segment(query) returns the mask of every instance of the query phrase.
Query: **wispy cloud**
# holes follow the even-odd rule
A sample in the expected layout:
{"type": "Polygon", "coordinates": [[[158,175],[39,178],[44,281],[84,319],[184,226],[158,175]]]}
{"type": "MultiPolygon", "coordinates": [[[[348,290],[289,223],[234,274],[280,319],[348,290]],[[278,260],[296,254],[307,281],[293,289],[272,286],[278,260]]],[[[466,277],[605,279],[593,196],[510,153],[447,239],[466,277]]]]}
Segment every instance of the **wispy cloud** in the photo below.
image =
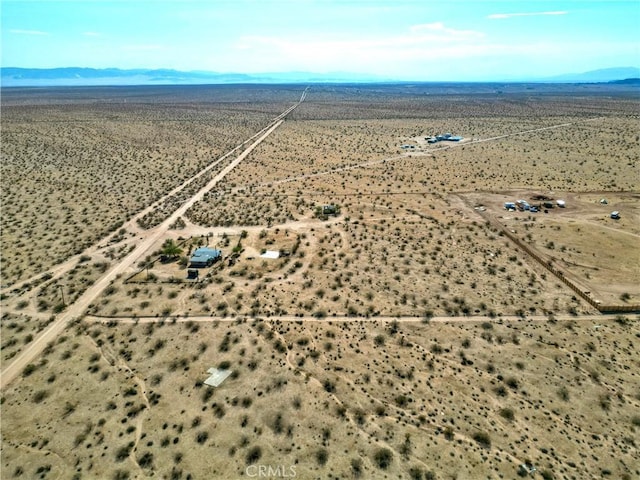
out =
{"type": "Polygon", "coordinates": [[[47,32],[35,30],[14,29],[9,30],[9,32],[13,34],[26,35],[39,35],[37,36],[49,35],[49,33],[47,32]]]}
{"type": "Polygon", "coordinates": [[[514,17],[537,16],[561,15],[565,15],[569,13],[568,11],[548,11],[544,12],[533,12],[511,13],[501,13],[488,15],[487,18],[492,19],[506,19],[514,17]]]}
{"type": "Polygon", "coordinates": [[[441,22],[422,24],[411,26],[408,31],[384,37],[367,37],[334,39],[292,38],[249,35],[241,37],[235,45],[237,49],[245,50],[269,47],[291,52],[307,51],[316,54],[323,52],[334,57],[335,52],[350,52],[356,54],[372,50],[412,48],[435,48],[440,45],[477,41],[486,36],[482,32],[470,30],[457,30],[446,26],[441,22]]]}
{"type": "Polygon", "coordinates": [[[124,45],[121,49],[128,51],[150,51],[161,50],[165,48],[163,45],[155,44],[131,44],[129,45],[124,45]]]}
{"type": "Polygon", "coordinates": [[[87,31],[88,32],[83,32],[83,35],[86,36],[93,37],[97,37],[101,36],[101,34],[97,32],[87,31]]]}
{"type": "Polygon", "coordinates": [[[391,71],[413,62],[424,62],[444,54],[449,58],[464,58],[472,54],[478,46],[484,44],[486,36],[483,32],[451,28],[440,22],[434,23],[415,25],[406,30],[385,36],[368,36],[327,38],[322,36],[315,37],[263,36],[254,35],[241,37],[234,45],[236,51],[241,50],[243,56],[250,56],[256,59],[252,64],[257,69],[299,68],[320,71],[340,70],[361,71],[371,70],[371,64],[375,64],[378,71],[391,71]]]}
{"type": "Polygon", "coordinates": [[[431,36],[438,35],[438,38],[442,40],[453,40],[473,38],[478,38],[485,35],[481,32],[470,30],[459,30],[447,27],[442,22],[414,25],[410,27],[410,32],[421,36],[426,34],[431,36]]]}

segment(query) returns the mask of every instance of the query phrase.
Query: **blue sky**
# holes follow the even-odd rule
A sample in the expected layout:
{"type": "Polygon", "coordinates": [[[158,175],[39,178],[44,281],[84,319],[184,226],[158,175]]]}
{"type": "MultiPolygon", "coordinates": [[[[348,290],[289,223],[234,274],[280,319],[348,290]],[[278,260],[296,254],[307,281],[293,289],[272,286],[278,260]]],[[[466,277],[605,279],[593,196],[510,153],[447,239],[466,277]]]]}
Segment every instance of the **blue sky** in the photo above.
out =
{"type": "Polygon", "coordinates": [[[164,68],[248,73],[290,71],[366,73],[407,80],[455,80],[466,81],[548,76],[616,66],[640,66],[640,0],[523,1],[339,0],[131,0],[21,1],[1,0],[2,66],[42,68],[73,66],[101,68],[164,68]]]}

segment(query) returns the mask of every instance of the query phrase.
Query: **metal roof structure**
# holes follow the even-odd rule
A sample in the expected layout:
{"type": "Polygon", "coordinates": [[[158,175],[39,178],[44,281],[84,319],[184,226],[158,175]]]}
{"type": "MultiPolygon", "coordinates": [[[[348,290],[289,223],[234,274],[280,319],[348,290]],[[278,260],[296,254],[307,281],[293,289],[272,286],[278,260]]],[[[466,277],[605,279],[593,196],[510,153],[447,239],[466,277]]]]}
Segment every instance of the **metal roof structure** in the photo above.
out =
{"type": "Polygon", "coordinates": [[[232,371],[230,370],[217,369],[213,367],[206,370],[211,376],[203,382],[207,385],[215,387],[219,386],[231,375],[232,371]]]}
{"type": "Polygon", "coordinates": [[[220,250],[206,247],[200,247],[194,251],[190,259],[190,265],[209,265],[220,258],[222,253],[220,250]]]}

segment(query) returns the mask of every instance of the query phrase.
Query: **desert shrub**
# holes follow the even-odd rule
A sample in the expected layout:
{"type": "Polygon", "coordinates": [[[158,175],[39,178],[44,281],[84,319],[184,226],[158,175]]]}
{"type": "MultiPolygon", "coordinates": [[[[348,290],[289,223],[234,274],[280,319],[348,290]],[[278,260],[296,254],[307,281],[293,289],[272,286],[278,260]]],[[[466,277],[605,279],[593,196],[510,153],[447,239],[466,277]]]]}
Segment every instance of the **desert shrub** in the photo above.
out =
{"type": "Polygon", "coordinates": [[[246,463],[250,465],[255,463],[261,458],[262,454],[262,452],[261,447],[257,446],[253,446],[255,447],[250,448],[247,453],[245,459],[246,459],[246,463]]]}
{"type": "Polygon", "coordinates": [[[116,452],[115,456],[116,462],[122,462],[127,459],[135,443],[131,442],[130,443],[117,449],[116,452]]]}
{"type": "Polygon", "coordinates": [[[509,408],[504,408],[499,410],[499,414],[504,418],[509,421],[513,421],[515,417],[513,409],[509,408]]]}
{"type": "Polygon", "coordinates": [[[558,396],[564,401],[568,401],[570,397],[569,392],[567,388],[563,386],[558,391],[558,396]]]}
{"type": "Polygon", "coordinates": [[[489,436],[486,432],[477,432],[472,435],[472,437],[481,447],[489,449],[491,446],[491,440],[489,436]]]}
{"type": "Polygon", "coordinates": [[[420,467],[414,466],[409,469],[409,478],[412,480],[421,480],[424,478],[423,471],[420,467]]]}
{"type": "Polygon", "coordinates": [[[330,393],[334,393],[336,391],[335,384],[334,382],[328,379],[326,379],[323,384],[324,390],[330,393]]]}
{"type": "Polygon", "coordinates": [[[519,383],[516,378],[512,377],[510,377],[506,379],[505,383],[511,388],[515,390],[519,387],[519,383]]]}
{"type": "Polygon", "coordinates": [[[33,402],[36,403],[40,403],[49,396],[49,392],[45,390],[38,390],[33,396],[33,402]]]}
{"type": "Polygon", "coordinates": [[[205,404],[213,395],[213,391],[214,392],[212,388],[208,388],[204,390],[202,394],[202,400],[205,404]]]}
{"type": "Polygon", "coordinates": [[[494,390],[497,395],[502,397],[506,397],[508,394],[508,393],[507,389],[503,386],[499,386],[494,389],[494,390]]]}
{"type": "Polygon", "coordinates": [[[139,464],[141,468],[152,468],[153,464],[153,454],[150,452],[145,452],[143,455],[138,458],[138,464],[139,464]]]}
{"type": "Polygon", "coordinates": [[[449,441],[453,440],[454,436],[454,432],[453,429],[449,426],[447,426],[444,430],[444,435],[445,439],[449,440],[449,441]]]}
{"type": "Polygon", "coordinates": [[[608,394],[604,394],[599,397],[599,404],[602,409],[606,411],[610,410],[611,404],[611,399],[609,395],[608,394]]]}
{"type": "Polygon", "coordinates": [[[201,445],[205,443],[207,441],[209,434],[208,436],[208,432],[204,431],[200,431],[196,436],[196,442],[201,445]]]}
{"type": "Polygon", "coordinates": [[[373,458],[376,465],[381,469],[387,469],[391,464],[393,459],[393,455],[392,451],[387,448],[380,448],[374,453],[373,458]]]}
{"type": "Polygon", "coordinates": [[[315,453],[316,460],[320,466],[324,466],[327,463],[329,455],[328,451],[325,449],[320,449],[315,453]]]}
{"type": "Polygon", "coordinates": [[[361,426],[365,424],[366,419],[366,415],[364,411],[361,409],[357,409],[354,413],[354,418],[357,424],[361,426]]]}
{"type": "Polygon", "coordinates": [[[130,477],[130,473],[128,471],[119,469],[115,471],[113,476],[113,480],[127,480],[132,477],[130,477]]]}
{"type": "Polygon", "coordinates": [[[362,464],[362,460],[358,458],[355,458],[351,460],[351,467],[352,473],[354,477],[358,478],[362,475],[363,469],[362,464]]]}

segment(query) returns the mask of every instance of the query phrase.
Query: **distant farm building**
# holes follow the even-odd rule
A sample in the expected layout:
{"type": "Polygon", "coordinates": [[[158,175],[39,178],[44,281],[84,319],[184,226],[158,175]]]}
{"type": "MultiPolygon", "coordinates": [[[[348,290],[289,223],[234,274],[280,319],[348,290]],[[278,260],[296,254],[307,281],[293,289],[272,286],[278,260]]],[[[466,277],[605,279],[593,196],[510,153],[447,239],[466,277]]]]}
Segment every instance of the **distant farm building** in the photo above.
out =
{"type": "Polygon", "coordinates": [[[456,142],[462,140],[462,137],[458,136],[454,136],[450,133],[445,133],[443,134],[435,136],[438,141],[452,141],[456,142]]]}
{"type": "Polygon", "coordinates": [[[505,202],[504,205],[505,210],[514,211],[516,210],[516,206],[515,202],[505,202]]]}
{"type": "Polygon", "coordinates": [[[612,213],[611,211],[610,217],[611,219],[615,219],[616,220],[620,219],[620,215],[618,211],[613,211],[612,213]]]}
{"type": "Polygon", "coordinates": [[[189,261],[189,266],[195,268],[202,268],[211,266],[212,264],[221,259],[223,253],[219,250],[206,247],[201,247],[195,250],[189,261]]]}
{"type": "Polygon", "coordinates": [[[437,135],[434,137],[427,137],[426,139],[428,143],[436,143],[442,141],[447,141],[458,142],[464,139],[460,136],[455,136],[450,133],[445,133],[443,134],[437,135]]]}

